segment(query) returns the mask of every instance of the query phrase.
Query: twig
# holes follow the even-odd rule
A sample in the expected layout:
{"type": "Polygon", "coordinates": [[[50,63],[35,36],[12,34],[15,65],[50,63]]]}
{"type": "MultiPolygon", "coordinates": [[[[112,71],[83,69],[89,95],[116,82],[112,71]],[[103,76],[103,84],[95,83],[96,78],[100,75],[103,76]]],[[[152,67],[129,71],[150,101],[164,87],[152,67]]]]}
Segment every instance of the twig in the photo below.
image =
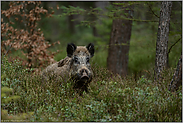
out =
{"type": "Polygon", "coordinates": [[[11,43],[9,49],[7,49],[5,55],[4,53],[4,58],[10,50],[11,48],[12,50],[11,43]]]}
{"type": "Polygon", "coordinates": [[[147,3],[147,4],[151,11],[153,15],[154,15],[158,18],[161,18],[156,14],[155,14],[150,5],[147,3]]]}
{"type": "Polygon", "coordinates": [[[174,46],[182,39],[182,35],[181,38],[180,38],[172,45],[171,46],[168,51],[168,55],[170,52],[170,51],[173,47],[174,46]]]}

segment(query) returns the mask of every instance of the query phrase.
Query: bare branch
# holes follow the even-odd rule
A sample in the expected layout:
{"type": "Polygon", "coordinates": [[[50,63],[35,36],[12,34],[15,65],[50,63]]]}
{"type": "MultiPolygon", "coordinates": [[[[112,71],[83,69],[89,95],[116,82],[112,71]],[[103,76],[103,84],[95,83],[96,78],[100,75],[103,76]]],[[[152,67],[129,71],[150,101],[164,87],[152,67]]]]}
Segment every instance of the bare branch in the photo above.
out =
{"type": "Polygon", "coordinates": [[[174,46],[182,39],[182,35],[181,38],[180,38],[172,45],[171,46],[168,51],[168,55],[173,47],[174,46]]]}
{"type": "Polygon", "coordinates": [[[156,14],[155,13],[152,9],[150,5],[147,3],[147,4],[153,15],[155,15],[157,18],[161,18],[156,14]]]}

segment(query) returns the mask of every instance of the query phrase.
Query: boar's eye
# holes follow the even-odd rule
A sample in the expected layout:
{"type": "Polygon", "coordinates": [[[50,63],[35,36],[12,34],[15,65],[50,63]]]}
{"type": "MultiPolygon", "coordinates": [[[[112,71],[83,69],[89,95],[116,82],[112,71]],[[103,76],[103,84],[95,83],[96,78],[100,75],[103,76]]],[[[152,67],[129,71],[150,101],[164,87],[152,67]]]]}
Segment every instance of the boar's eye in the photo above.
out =
{"type": "Polygon", "coordinates": [[[79,59],[75,57],[74,60],[75,63],[79,64],[81,63],[77,60],[79,59]]]}

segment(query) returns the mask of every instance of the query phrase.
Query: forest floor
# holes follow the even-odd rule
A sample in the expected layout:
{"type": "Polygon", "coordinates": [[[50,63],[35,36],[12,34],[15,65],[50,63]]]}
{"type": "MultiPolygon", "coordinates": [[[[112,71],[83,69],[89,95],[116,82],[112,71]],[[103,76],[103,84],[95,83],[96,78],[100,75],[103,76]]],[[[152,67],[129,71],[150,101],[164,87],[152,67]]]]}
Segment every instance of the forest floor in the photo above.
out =
{"type": "Polygon", "coordinates": [[[1,71],[1,88],[6,87],[11,88],[11,92],[7,89],[2,89],[1,94],[2,94],[1,98],[2,102],[1,106],[2,112],[2,121],[28,121],[47,122],[51,121],[60,122],[89,122],[93,121],[102,122],[125,122],[129,121],[144,122],[152,121],[165,122],[182,122],[182,94],[181,87],[177,92],[173,93],[168,91],[168,86],[170,83],[174,69],[170,68],[164,72],[160,84],[153,83],[153,77],[147,78],[145,76],[141,76],[136,82],[132,74],[124,78],[120,77],[121,76],[111,74],[107,69],[100,67],[95,64],[91,64],[94,72],[94,78],[89,87],[89,93],[83,93],[83,96],[79,96],[73,89],[72,81],[68,81],[60,84],[56,83],[51,80],[46,84],[43,85],[40,75],[33,74],[27,69],[22,67],[19,61],[14,61],[14,63],[10,63],[4,58],[2,58],[1,71]]]}

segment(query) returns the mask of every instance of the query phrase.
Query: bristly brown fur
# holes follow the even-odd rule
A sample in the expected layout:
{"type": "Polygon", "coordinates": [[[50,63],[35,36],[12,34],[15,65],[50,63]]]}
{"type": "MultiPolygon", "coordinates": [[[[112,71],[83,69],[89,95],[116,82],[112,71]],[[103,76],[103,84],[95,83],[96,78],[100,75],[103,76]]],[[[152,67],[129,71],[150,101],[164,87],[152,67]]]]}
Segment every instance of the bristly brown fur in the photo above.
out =
{"type": "Polygon", "coordinates": [[[66,57],[65,58],[59,61],[58,63],[58,67],[61,67],[67,64],[68,66],[69,64],[69,63],[71,59],[72,58],[66,57]]]}
{"type": "MultiPolygon", "coordinates": [[[[74,87],[80,91],[80,96],[82,92],[85,91],[87,92],[87,87],[89,83],[90,83],[92,79],[93,73],[90,66],[89,62],[86,60],[94,55],[92,54],[91,56],[90,52],[86,46],[77,46],[77,47],[73,44],[68,44],[68,46],[67,53],[71,53],[63,59],[60,60],[60,61],[50,65],[45,69],[43,70],[42,75],[43,79],[43,83],[47,82],[50,78],[55,80],[56,82],[60,82],[60,78],[62,80],[68,78],[66,79],[72,78],[75,84],[74,87]],[[77,49],[72,49],[73,47],[77,49]],[[81,61],[77,61],[77,60],[81,60],[81,61]],[[81,62],[81,64],[79,63],[81,62]]],[[[92,44],[93,48],[95,47],[92,44]]],[[[90,47],[90,45],[87,46],[90,47]]]]}
{"type": "Polygon", "coordinates": [[[74,53],[74,55],[76,55],[82,52],[82,53],[86,53],[86,55],[90,55],[90,54],[85,46],[77,46],[77,48],[74,53]]]}

